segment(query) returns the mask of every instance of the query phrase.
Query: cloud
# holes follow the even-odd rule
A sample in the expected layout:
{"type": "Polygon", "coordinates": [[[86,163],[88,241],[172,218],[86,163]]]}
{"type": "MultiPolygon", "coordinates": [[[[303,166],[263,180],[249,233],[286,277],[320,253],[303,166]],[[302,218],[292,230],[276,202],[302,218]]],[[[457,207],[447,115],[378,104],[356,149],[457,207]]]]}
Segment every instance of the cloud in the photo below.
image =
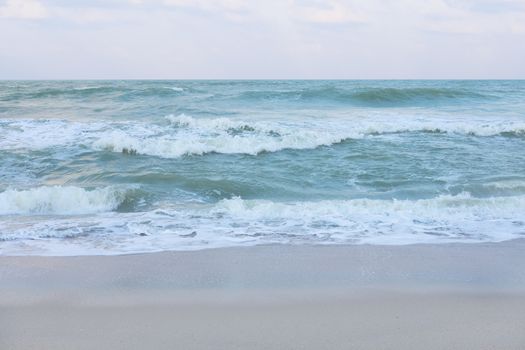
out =
{"type": "Polygon", "coordinates": [[[154,10],[168,12],[179,12],[183,11],[189,14],[200,16],[208,16],[217,17],[236,22],[240,22],[249,21],[254,13],[248,13],[252,10],[255,10],[260,7],[257,2],[253,1],[235,0],[128,0],[128,3],[133,5],[135,8],[139,8],[146,11],[154,10]]]}
{"type": "Polygon", "coordinates": [[[56,7],[49,10],[51,16],[66,22],[79,23],[102,22],[109,23],[115,23],[126,19],[126,13],[122,11],[97,8],[72,8],[56,7]]]}
{"type": "Polygon", "coordinates": [[[351,6],[348,2],[331,0],[332,1],[314,2],[294,2],[291,11],[293,17],[300,21],[314,23],[327,24],[356,23],[365,23],[367,18],[362,11],[359,11],[357,6],[351,6]]]}
{"type": "Polygon", "coordinates": [[[452,7],[456,7],[468,10],[474,12],[479,12],[496,15],[494,14],[509,12],[525,12],[525,2],[522,0],[445,0],[446,3],[452,7]]]}
{"type": "Polygon", "coordinates": [[[165,0],[162,2],[166,5],[170,6],[193,7],[199,8],[205,10],[212,10],[221,9],[225,10],[236,11],[240,10],[245,6],[246,2],[241,0],[165,0]]]}
{"type": "Polygon", "coordinates": [[[525,77],[525,44],[525,13],[520,6],[525,0],[267,0],[39,0],[0,0],[0,18],[38,19],[31,25],[19,20],[0,20],[0,78],[68,78],[72,77],[93,78],[317,78],[517,77],[525,77]]]}
{"type": "Polygon", "coordinates": [[[0,7],[0,18],[27,19],[39,19],[48,17],[48,12],[46,8],[39,1],[35,0],[7,0],[4,6],[0,7]]]}

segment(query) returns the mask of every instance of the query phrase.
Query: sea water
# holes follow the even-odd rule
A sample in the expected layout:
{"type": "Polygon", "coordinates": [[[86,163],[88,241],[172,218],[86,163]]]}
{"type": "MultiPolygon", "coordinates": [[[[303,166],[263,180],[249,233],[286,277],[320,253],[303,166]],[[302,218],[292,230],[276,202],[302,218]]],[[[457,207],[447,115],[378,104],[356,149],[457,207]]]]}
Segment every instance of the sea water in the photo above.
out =
{"type": "Polygon", "coordinates": [[[502,241],[525,236],[525,81],[0,81],[0,255],[62,255],[111,254],[271,244],[400,244],[460,242],[469,243],[502,241]]]}

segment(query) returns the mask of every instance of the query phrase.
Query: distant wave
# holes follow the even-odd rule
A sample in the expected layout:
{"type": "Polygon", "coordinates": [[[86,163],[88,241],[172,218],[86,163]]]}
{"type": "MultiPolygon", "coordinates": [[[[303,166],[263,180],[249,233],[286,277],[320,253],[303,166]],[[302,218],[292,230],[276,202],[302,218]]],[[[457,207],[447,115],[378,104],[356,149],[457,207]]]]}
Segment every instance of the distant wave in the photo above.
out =
{"type": "Polygon", "coordinates": [[[347,103],[357,105],[375,107],[414,104],[433,102],[451,102],[455,100],[468,99],[474,98],[479,99],[493,97],[461,89],[445,88],[429,88],[425,87],[413,88],[368,88],[364,89],[360,88],[348,89],[328,86],[326,87],[298,90],[264,91],[259,90],[243,92],[240,96],[241,99],[262,100],[296,100],[304,102],[310,101],[317,102],[321,101],[347,103]]]}
{"type": "Polygon", "coordinates": [[[163,97],[176,96],[180,94],[186,90],[182,87],[172,86],[150,86],[148,87],[137,87],[133,89],[121,90],[119,97],[125,99],[133,98],[150,97],[163,97]]]}
{"type": "Polygon", "coordinates": [[[44,186],[25,190],[9,189],[0,193],[0,215],[19,214],[57,214],[61,215],[82,214],[86,214],[109,211],[117,209],[125,200],[129,192],[125,190],[109,187],[99,188],[91,190],[73,186],[44,186]]]}
{"type": "MultiPolygon", "coordinates": [[[[80,91],[99,90],[103,90],[108,88],[109,87],[101,86],[76,86],[71,89],[75,90],[80,91]]],[[[61,91],[59,90],[54,90],[57,91],[61,91]]]]}
{"type": "Polygon", "coordinates": [[[488,188],[492,188],[500,190],[522,191],[525,191],[525,181],[519,180],[501,180],[499,181],[495,181],[484,184],[484,187],[488,188]]]}
{"type": "Polygon", "coordinates": [[[333,85],[305,87],[299,87],[288,89],[279,86],[272,89],[265,90],[264,86],[260,86],[256,89],[237,92],[233,91],[197,90],[188,86],[171,85],[167,82],[149,84],[145,83],[130,85],[116,83],[112,84],[68,84],[60,86],[47,86],[35,87],[29,90],[19,89],[9,90],[0,98],[5,101],[10,101],[54,98],[61,97],[75,99],[105,97],[110,97],[119,100],[130,100],[146,97],[172,97],[193,95],[197,98],[205,98],[211,101],[219,101],[223,99],[232,100],[236,102],[273,101],[312,103],[328,103],[345,104],[366,107],[377,107],[416,106],[431,103],[459,103],[463,101],[494,99],[495,95],[486,94],[478,91],[472,91],[467,88],[453,87],[372,87],[364,87],[349,85],[345,87],[333,85]]]}
{"type": "Polygon", "coordinates": [[[468,98],[482,98],[487,96],[463,90],[447,88],[378,88],[357,92],[352,94],[352,97],[357,100],[367,103],[404,103],[414,101],[422,101],[427,102],[443,100],[448,100],[468,98]]]}
{"type": "Polygon", "coordinates": [[[98,94],[108,94],[114,92],[116,88],[109,86],[70,86],[72,87],[58,88],[42,88],[34,91],[22,92],[15,92],[8,94],[4,97],[4,100],[12,101],[33,99],[50,98],[58,97],[62,96],[67,97],[86,97],[98,94]]]}
{"type": "Polygon", "coordinates": [[[183,92],[185,89],[181,87],[173,86],[171,87],[166,87],[164,88],[169,89],[173,91],[179,92],[183,92]]]}
{"type": "Polygon", "coordinates": [[[53,87],[51,88],[43,88],[22,92],[15,90],[4,95],[0,100],[8,101],[54,98],[61,97],[78,99],[83,98],[101,96],[110,96],[114,98],[133,98],[157,96],[170,96],[179,94],[185,91],[184,88],[176,86],[137,86],[132,88],[123,86],[102,85],[98,86],[83,85],[81,86],[66,86],[62,88],[53,87]]]}

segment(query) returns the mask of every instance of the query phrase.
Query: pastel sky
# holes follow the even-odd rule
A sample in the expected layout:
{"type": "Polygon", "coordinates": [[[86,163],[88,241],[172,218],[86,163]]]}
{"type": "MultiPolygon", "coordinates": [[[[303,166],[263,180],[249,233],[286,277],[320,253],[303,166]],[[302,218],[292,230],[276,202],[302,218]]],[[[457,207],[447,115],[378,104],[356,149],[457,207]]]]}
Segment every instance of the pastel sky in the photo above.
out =
{"type": "Polygon", "coordinates": [[[155,79],[228,78],[236,79],[317,78],[357,79],[368,78],[525,78],[525,0],[222,0],[0,0],[0,79],[94,79],[147,78],[155,79]]]}

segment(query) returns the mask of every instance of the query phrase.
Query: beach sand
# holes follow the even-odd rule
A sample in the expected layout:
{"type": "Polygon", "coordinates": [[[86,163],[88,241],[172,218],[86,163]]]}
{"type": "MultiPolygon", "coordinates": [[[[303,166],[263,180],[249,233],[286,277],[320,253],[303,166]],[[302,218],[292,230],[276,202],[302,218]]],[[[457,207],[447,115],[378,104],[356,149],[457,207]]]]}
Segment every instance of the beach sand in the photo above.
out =
{"type": "Polygon", "coordinates": [[[217,249],[189,252],[169,252],[116,256],[59,257],[0,257],[0,349],[333,349],[525,349],[525,239],[500,243],[391,246],[264,246],[217,249]]]}

